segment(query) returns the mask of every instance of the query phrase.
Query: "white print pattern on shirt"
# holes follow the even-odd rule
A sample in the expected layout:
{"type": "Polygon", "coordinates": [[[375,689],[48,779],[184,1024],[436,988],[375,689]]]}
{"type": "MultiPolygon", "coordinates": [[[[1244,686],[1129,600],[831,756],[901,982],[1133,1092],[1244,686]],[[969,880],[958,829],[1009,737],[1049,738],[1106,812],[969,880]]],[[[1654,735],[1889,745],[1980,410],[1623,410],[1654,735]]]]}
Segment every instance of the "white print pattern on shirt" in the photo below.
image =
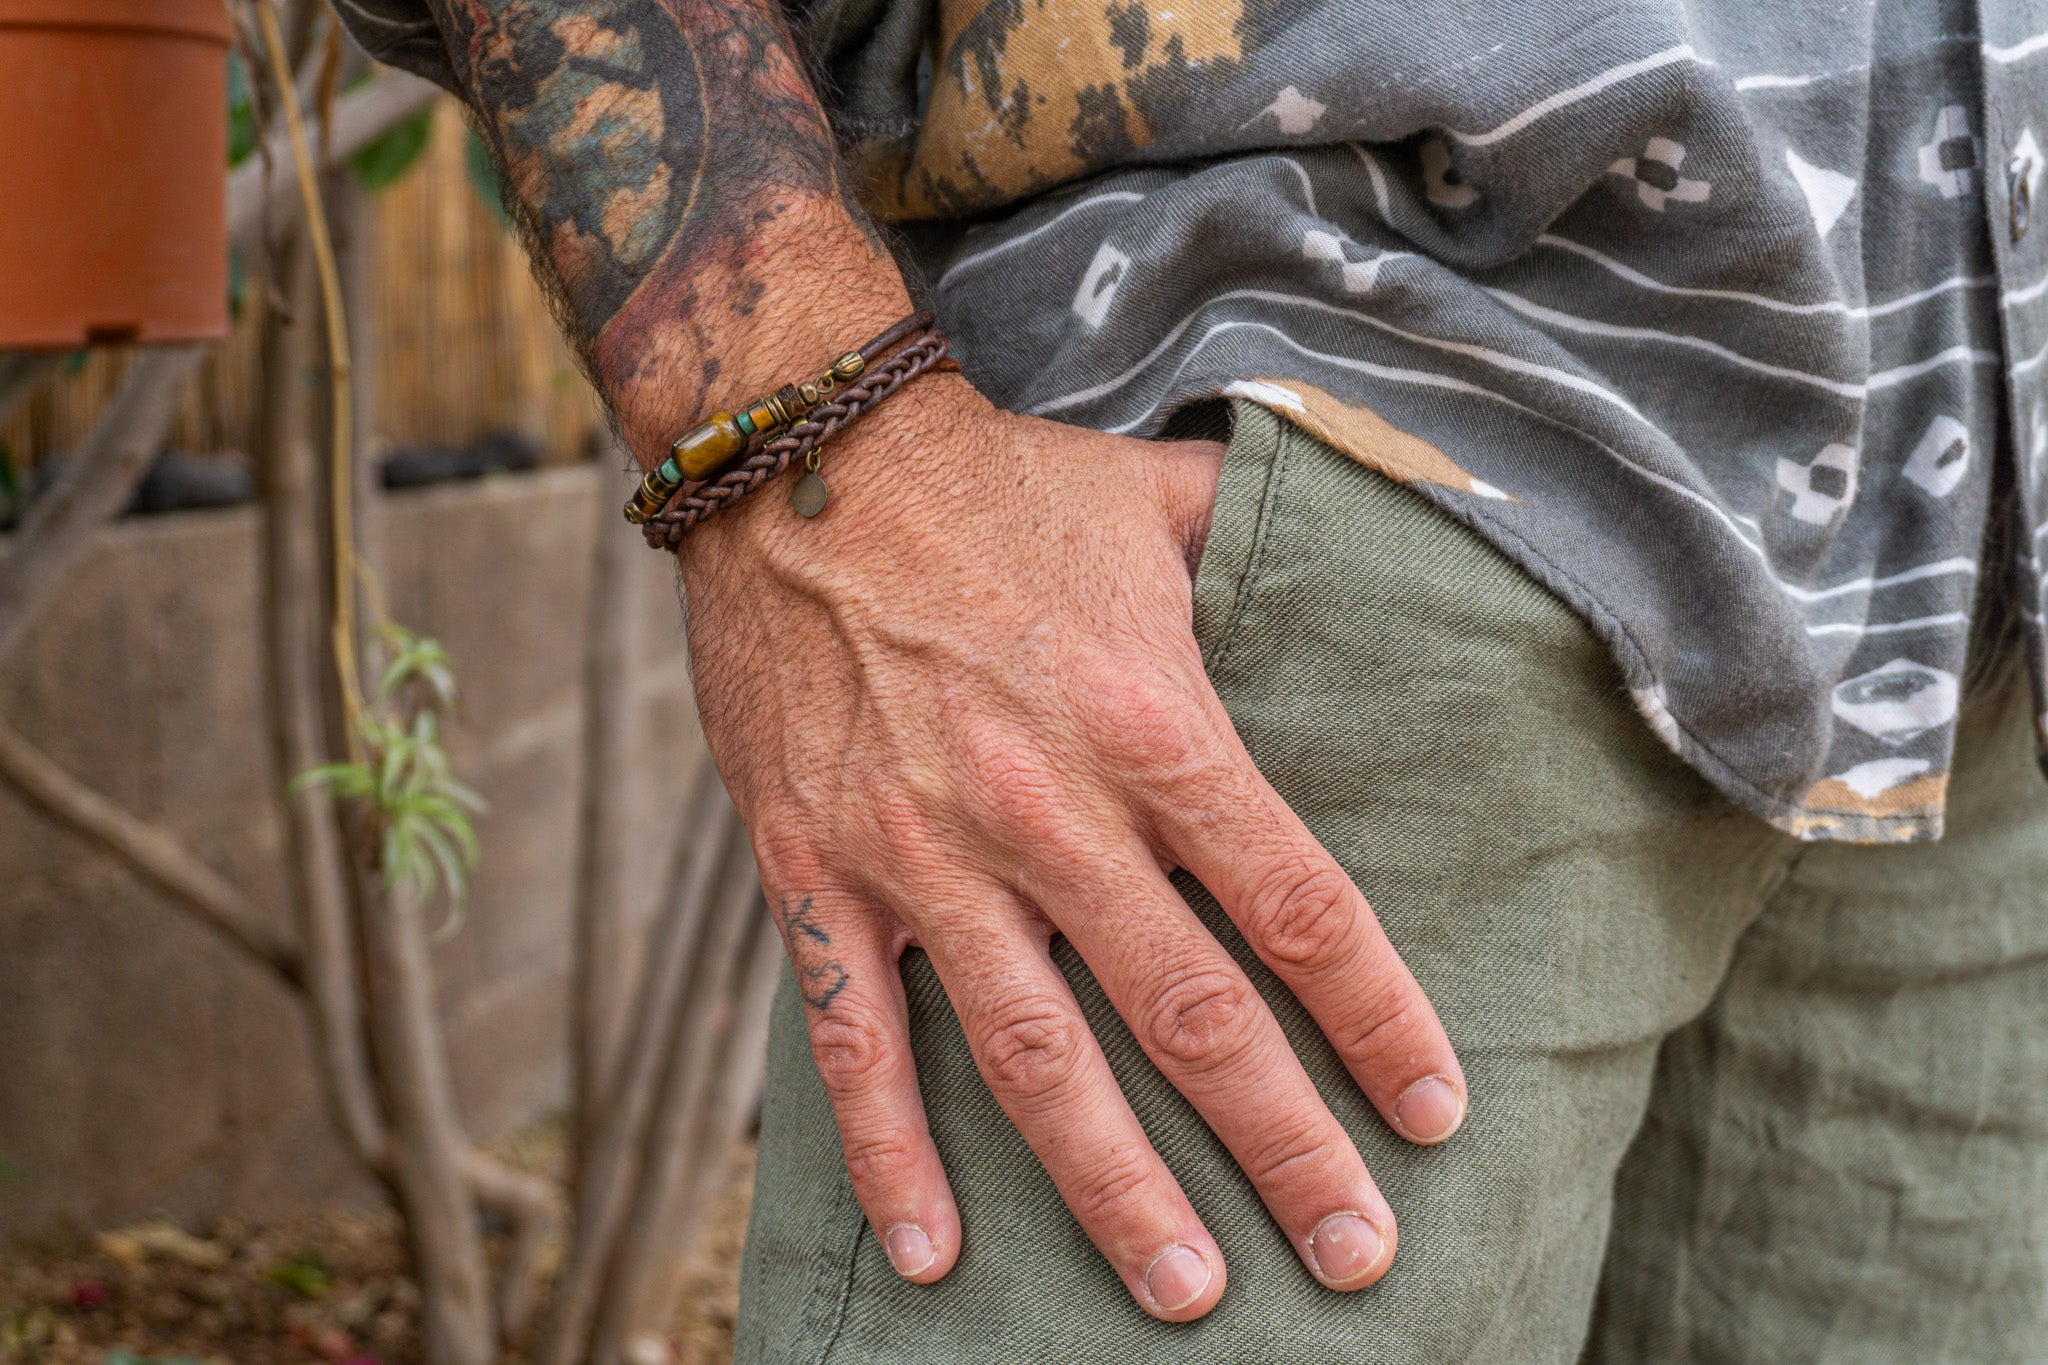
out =
{"type": "Polygon", "coordinates": [[[1832,713],[1848,724],[1888,744],[1899,745],[1951,721],[1957,713],[1960,687],[1955,674],[1899,657],[1879,668],[1844,681],[1832,690],[1832,713]]]}
{"type": "Polygon", "coordinates": [[[1968,470],[1971,456],[1969,428],[1953,417],[1943,414],[1934,418],[1909,457],[1902,471],[1903,476],[1936,498],[1944,498],[1954,491],[1968,470]]]}
{"type": "Polygon", "coordinates": [[[1863,636],[1897,634],[1950,628],[1969,625],[1971,617],[1966,612],[1950,612],[1903,621],[1878,623],[1842,622],[1808,626],[1805,631],[1809,636],[1818,638],[1832,635],[1863,636]]]}
{"type": "Polygon", "coordinates": [[[1146,196],[1133,191],[1113,191],[1085,198],[1070,204],[1044,223],[958,260],[946,269],[937,282],[936,288],[944,289],[949,281],[961,273],[972,269],[993,258],[1023,246],[1055,228],[1071,217],[1100,205],[1141,201],[1146,196]]]}
{"type": "Polygon", "coordinates": [[[1491,145],[1515,134],[1550,114],[1578,103],[1633,77],[1674,64],[1694,62],[1696,51],[1689,45],[1678,45],[1643,58],[1608,69],[1576,85],[1537,102],[1494,128],[1482,133],[1470,133],[1453,130],[1449,135],[1462,144],[1472,146],[1491,145]]]}
{"type": "Polygon", "coordinates": [[[1881,302],[1853,307],[1838,298],[1810,303],[1794,303],[1745,291],[1672,285],[1658,280],[1587,245],[1549,232],[1537,236],[1535,244],[1568,251],[1591,261],[1616,276],[1642,288],[1669,295],[1734,302],[1793,316],[1831,315],[1873,319],[1894,315],[1948,293],[1965,289],[1991,287],[1998,283],[1996,276],[1955,276],[1911,293],[1881,302]]]}
{"type": "Polygon", "coordinates": [[[2010,65],[2030,57],[2048,48],[2048,33],[2034,35],[2014,45],[2000,47],[1984,42],[1982,52],[1987,59],[2002,65],[2010,65]]]}
{"type": "Polygon", "coordinates": [[[1852,177],[1809,163],[1789,146],[1786,150],[1786,160],[1791,173],[1806,199],[1818,233],[1823,238],[1828,236],[1857,192],[1859,182],[1852,177]]]}
{"type": "Polygon", "coordinates": [[[1456,209],[1468,207],[1478,199],[1478,192],[1458,178],[1450,148],[1442,140],[1432,139],[1422,144],[1420,155],[1427,200],[1432,204],[1444,208],[1456,209]]]}
{"type": "Polygon", "coordinates": [[[1344,250],[1346,239],[1318,229],[1310,229],[1303,234],[1302,251],[1305,258],[1311,261],[1337,263],[1341,268],[1342,289],[1348,294],[1367,294],[1376,286],[1378,275],[1383,265],[1390,261],[1411,258],[1414,252],[1383,252],[1365,261],[1350,261],[1344,250]]]}
{"type": "Polygon", "coordinates": [[[1794,496],[1788,512],[1796,520],[1815,525],[1826,525],[1853,502],[1857,492],[1860,458],[1857,449],[1843,444],[1829,444],[1805,466],[1781,457],[1776,463],[1776,483],[1794,496]]]}
{"type": "Polygon", "coordinates": [[[1982,163],[1981,141],[1971,132],[1968,111],[1962,105],[1947,105],[1940,110],[1935,119],[1933,137],[1918,149],[1918,170],[1920,179],[1935,187],[1944,197],[1954,199],[1969,195],[1974,189],[1976,168],[1982,163]]]}
{"type": "Polygon", "coordinates": [[[1272,115],[1281,133],[1292,137],[1310,132],[1328,108],[1324,103],[1303,95],[1296,87],[1289,85],[1280,90],[1272,103],[1241,125],[1240,129],[1248,127],[1267,115],[1272,115]]]}
{"type": "Polygon", "coordinates": [[[1091,328],[1099,328],[1107,314],[1119,285],[1130,263],[1130,258],[1119,249],[1106,242],[1101,245],[1083,276],[1073,301],[1072,310],[1091,328]]]}
{"type": "Polygon", "coordinates": [[[1864,397],[1867,387],[1755,359],[1702,337],[1589,319],[1546,307],[1503,289],[1491,288],[1485,292],[1516,311],[1543,323],[1577,332],[1623,340],[1641,340],[1682,346],[1712,355],[1756,372],[1817,388],[1844,398],[1856,399],[1864,397]]]}
{"type": "Polygon", "coordinates": [[[1870,800],[1908,780],[1930,770],[1932,766],[1926,759],[1895,757],[1864,762],[1834,776],[1831,780],[1839,782],[1864,800],[1870,800]]]}
{"type": "Polygon", "coordinates": [[[1651,137],[1640,156],[1618,159],[1609,168],[1609,173],[1632,179],[1641,202],[1656,212],[1665,212],[1667,202],[1696,203],[1705,202],[1711,194],[1711,185],[1707,182],[1684,177],[1678,172],[1688,153],[1683,145],[1665,137],[1651,137]]]}

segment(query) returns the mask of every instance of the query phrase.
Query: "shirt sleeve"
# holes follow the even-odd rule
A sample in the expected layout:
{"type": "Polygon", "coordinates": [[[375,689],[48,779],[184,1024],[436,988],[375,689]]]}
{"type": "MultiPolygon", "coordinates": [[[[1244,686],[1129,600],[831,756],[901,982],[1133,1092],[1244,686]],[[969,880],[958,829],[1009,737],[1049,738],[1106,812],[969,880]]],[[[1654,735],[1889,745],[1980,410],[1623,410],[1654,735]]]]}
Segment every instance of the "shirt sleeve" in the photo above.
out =
{"type": "Polygon", "coordinates": [[[460,93],[440,28],[422,0],[334,0],[334,6],[348,31],[370,56],[392,66],[422,76],[455,93],[460,93]]]}

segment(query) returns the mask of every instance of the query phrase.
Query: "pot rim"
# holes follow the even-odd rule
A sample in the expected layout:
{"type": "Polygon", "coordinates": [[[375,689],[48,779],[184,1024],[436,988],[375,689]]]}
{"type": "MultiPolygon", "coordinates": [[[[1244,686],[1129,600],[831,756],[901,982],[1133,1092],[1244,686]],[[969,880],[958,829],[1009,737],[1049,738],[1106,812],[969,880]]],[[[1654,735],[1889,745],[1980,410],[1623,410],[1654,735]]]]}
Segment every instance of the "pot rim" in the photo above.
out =
{"type": "Polygon", "coordinates": [[[233,36],[227,7],[218,0],[82,0],[0,0],[0,36],[10,29],[53,29],[200,39],[223,46],[230,44],[233,36]]]}

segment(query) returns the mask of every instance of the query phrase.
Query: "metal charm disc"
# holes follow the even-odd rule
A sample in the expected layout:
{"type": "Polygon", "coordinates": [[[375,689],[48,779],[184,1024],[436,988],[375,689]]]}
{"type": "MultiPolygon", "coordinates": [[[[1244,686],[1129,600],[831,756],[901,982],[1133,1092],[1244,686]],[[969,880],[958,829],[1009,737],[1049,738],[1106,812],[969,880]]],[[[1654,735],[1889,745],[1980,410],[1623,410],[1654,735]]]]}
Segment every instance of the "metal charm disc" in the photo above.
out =
{"type": "Polygon", "coordinates": [[[807,471],[797,483],[792,492],[792,506],[797,514],[806,518],[816,517],[825,508],[829,494],[828,487],[820,475],[813,471],[807,471]]]}

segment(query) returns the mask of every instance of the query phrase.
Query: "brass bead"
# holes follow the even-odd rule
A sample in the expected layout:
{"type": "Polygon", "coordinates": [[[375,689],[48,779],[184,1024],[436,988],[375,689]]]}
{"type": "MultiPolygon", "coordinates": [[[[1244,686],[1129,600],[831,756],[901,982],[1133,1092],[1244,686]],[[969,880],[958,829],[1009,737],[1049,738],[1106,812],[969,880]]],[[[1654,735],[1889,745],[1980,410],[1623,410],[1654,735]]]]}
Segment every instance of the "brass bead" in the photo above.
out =
{"type": "Polygon", "coordinates": [[[806,381],[798,386],[798,397],[806,409],[816,406],[819,400],[819,391],[816,382],[806,381]]]}
{"type": "Polygon", "coordinates": [[[858,351],[849,351],[835,360],[830,370],[839,381],[850,381],[864,372],[865,360],[858,351]]]}
{"type": "Polygon", "coordinates": [[[664,506],[669,495],[674,487],[661,488],[656,473],[649,472],[624,509],[624,516],[631,523],[638,525],[644,524],[664,506]]]}

